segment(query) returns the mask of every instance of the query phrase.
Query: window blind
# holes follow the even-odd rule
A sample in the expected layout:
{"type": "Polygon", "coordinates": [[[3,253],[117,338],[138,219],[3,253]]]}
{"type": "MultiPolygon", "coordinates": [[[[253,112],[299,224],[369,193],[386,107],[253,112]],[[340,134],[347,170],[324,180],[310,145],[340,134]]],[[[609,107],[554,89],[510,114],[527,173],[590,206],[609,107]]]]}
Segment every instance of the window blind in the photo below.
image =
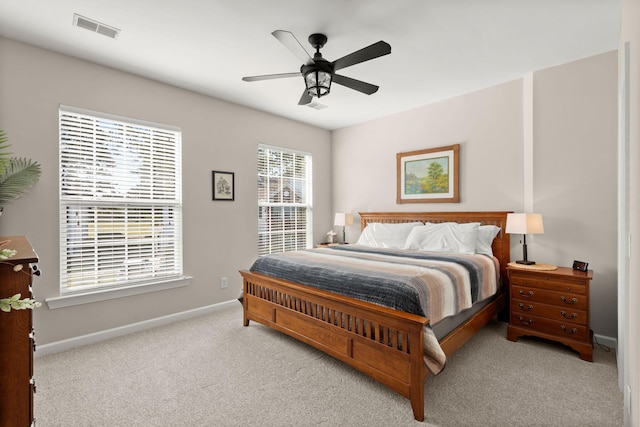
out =
{"type": "Polygon", "coordinates": [[[60,179],[61,292],[91,290],[100,287],[125,286],[180,277],[182,273],[181,133],[178,129],[61,106],[59,111],[60,153],[59,159],[60,179]]]}
{"type": "Polygon", "coordinates": [[[258,145],[258,255],[262,255],[310,248],[312,243],[312,158],[310,154],[273,147],[258,145]]]}

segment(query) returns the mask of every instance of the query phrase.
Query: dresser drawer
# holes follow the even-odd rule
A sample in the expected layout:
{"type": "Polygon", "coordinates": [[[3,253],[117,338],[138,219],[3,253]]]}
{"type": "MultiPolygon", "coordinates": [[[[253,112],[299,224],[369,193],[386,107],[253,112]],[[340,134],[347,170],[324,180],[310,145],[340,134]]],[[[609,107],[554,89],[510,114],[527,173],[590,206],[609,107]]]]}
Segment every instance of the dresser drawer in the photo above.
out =
{"type": "Polygon", "coordinates": [[[575,309],[572,307],[564,307],[549,305],[537,302],[512,299],[510,310],[514,313],[525,316],[533,316],[540,317],[582,325],[588,325],[588,319],[586,311],[575,309]]]}
{"type": "Polygon", "coordinates": [[[575,294],[566,292],[553,292],[537,288],[513,285],[512,283],[511,288],[511,298],[520,300],[537,302],[552,305],[579,310],[588,310],[588,296],[586,295],[575,294]]]}
{"type": "Polygon", "coordinates": [[[588,289],[584,280],[576,278],[577,279],[567,278],[558,278],[554,276],[541,274],[531,275],[524,275],[511,273],[510,279],[511,284],[524,286],[541,288],[561,292],[568,292],[581,294],[585,295],[588,289]]]}
{"type": "Polygon", "coordinates": [[[533,332],[540,332],[568,339],[583,341],[589,341],[589,328],[583,325],[580,325],[569,322],[565,322],[548,319],[515,312],[511,312],[510,324],[525,329],[529,329],[533,332]]]}

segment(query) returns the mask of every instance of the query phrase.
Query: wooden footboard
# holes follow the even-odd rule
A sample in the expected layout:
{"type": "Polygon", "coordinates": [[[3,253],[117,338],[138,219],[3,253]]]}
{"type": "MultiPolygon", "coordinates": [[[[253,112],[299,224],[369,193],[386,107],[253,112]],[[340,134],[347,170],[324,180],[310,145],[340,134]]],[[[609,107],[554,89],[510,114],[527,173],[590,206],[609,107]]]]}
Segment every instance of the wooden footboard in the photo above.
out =
{"type": "Polygon", "coordinates": [[[244,308],[244,325],[248,327],[249,321],[253,320],[289,335],[318,349],[344,362],[411,400],[415,420],[424,421],[424,379],[428,373],[423,361],[423,329],[428,320],[423,317],[387,308],[324,291],[311,288],[260,274],[242,271],[244,282],[243,304],[244,308]]]}

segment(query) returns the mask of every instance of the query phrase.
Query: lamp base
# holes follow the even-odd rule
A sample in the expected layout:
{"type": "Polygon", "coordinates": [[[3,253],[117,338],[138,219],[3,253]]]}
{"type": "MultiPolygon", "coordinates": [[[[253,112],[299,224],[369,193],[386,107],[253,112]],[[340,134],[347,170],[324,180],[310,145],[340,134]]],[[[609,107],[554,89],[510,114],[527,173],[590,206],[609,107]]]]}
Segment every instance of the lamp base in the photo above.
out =
{"type": "Polygon", "coordinates": [[[519,260],[515,262],[518,264],[527,265],[532,265],[536,264],[535,261],[523,260],[519,260]]]}

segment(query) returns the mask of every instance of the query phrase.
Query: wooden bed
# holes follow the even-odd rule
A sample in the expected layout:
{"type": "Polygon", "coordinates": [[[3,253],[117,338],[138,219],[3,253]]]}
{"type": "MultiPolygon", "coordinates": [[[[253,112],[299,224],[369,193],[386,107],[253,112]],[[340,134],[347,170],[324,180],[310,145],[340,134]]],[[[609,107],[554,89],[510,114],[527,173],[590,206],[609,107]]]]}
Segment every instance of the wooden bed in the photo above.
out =
{"type": "MultiPolygon", "coordinates": [[[[240,271],[244,281],[243,291],[244,327],[253,320],[289,335],[318,349],[346,363],[409,399],[416,420],[424,421],[424,380],[429,373],[423,361],[423,350],[424,342],[423,329],[429,320],[424,317],[399,311],[288,281],[249,271],[240,271]]],[[[493,255],[499,260],[502,285],[499,295],[491,302],[439,341],[447,356],[459,348],[505,306],[507,285],[506,267],[510,259],[510,236],[504,232],[507,212],[395,212],[391,213],[375,212],[370,213],[360,213],[362,230],[368,223],[445,222],[479,222],[485,225],[496,225],[502,229],[492,243],[493,255]]]]}

